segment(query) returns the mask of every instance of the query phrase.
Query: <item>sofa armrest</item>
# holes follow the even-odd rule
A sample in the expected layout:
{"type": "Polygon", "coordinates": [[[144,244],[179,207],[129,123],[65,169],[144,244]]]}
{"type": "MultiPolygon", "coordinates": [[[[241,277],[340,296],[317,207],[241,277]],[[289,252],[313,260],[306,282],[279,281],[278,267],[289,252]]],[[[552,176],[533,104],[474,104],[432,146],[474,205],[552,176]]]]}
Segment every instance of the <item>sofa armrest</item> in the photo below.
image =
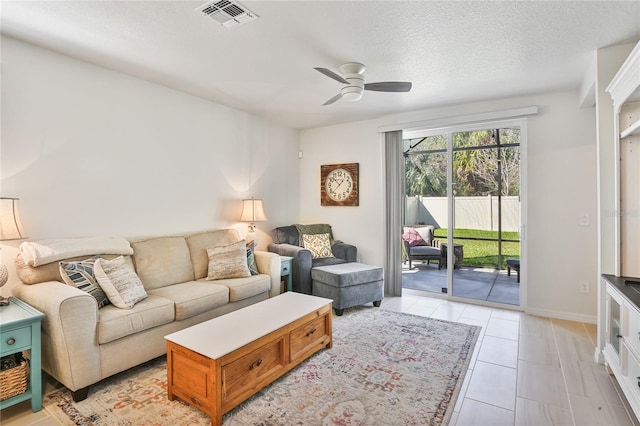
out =
{"type": "Polygon", "coordinates": [[[352,245],[344,243],[335,243],[332,247],[332,251],[334,255],[338,258],[344,259],[348,262],[357,262],[357,248],[352,245]]]}
{"type": "Polygon", "coordinates": [[[254,251],[255,260],[258,271],[262,274],[270,275],[271,281],[271,286],[269,294],[269,297],[273,297],[280,294],[281,266],[279,254],[261,251],[254,251]]]}
{"type": "Polygon", "coordinates": [[[292,266],[292,274],[293,290],[300,293],[311,294],[312,286],[311,279],[312,257],[311,252],[307,249],[301,247],[288,244],[272,244],[274,243],[268,245],[268,250],[283,256],[288,256],[293,257],[292,266]]]}
{"type": "Polygon", "coordinates": [[[19,283],[13,288],[14,295],[43,313],[45,317],[42,322],[42,368],[72,391],[79,390],[99,381],[102,377],[97,333],[98,311],[96,300],[93,296],[72,286],[56,281],[48,281],[30,285],[19,283]]]}

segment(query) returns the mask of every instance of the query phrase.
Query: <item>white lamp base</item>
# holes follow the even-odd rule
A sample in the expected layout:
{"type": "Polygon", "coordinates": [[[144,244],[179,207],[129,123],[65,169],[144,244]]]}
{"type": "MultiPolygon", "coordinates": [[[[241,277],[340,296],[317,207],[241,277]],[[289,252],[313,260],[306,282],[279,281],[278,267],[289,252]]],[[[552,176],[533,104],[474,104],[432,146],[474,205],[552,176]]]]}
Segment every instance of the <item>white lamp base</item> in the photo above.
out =
{"type": "MultiPolygon", "coordinates": [[[[4,286],[8,280],[8,271],[6,267],[3,263],[0,263],[0,287],[4,286]]],[[[0,296],[0,306],[5,306],[9,304],[9,299],[2,296],[0,296]]]]}
{"type": "Polygon", "coordinates": [[[245,238],[246,243],[249,243],[253,241],[255,246],[257,246],[258,242],[257,235],[255,231],[251,231],[251,229],[247,234],[245,238]]]}

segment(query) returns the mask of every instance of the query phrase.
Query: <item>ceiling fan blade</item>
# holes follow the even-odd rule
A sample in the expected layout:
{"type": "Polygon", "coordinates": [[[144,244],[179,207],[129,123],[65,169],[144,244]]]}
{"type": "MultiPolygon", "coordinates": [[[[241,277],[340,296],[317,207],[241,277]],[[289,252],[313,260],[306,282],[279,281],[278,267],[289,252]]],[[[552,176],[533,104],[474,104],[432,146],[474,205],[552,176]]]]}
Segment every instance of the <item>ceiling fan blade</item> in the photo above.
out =
{"type": "Polygon", "coordinates": [[[341,83],[345,84],[349,84],[349,82],[341,76],[334,72],[326,68],[314,67],[314,69],[323,74],[341,83]]]}
{"type": "Polygon", "coordinates": [[[379,82],[375,83],[367,83],[364,85],[364,89],[373,91],[392,92],[407,92],[411,90],[412,86],[412,82],[379,82]]]}
{"type": "Polygon", "coordinates": [[[338,94],[327,101],[322,105],[324,106],[329,105],[334,103],[342,98],[342,93],[340,93],[338,94]]]}

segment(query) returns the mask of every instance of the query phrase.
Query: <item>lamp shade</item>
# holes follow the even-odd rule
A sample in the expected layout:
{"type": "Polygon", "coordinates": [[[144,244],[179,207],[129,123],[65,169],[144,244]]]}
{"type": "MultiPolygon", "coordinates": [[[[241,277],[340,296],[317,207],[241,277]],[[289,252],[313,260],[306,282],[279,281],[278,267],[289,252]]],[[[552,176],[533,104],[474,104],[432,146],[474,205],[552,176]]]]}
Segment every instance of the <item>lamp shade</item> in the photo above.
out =
{"type": "Polygon", "coordinates": [[[243,206],[240,221],[245,222],[251,222],[266,221],[267,219],[263,207],[263,201],[259,199],[252,198],[243,200],[243,206]]]}
{"type": "Polygon", "coordinates": [[[27,238],[23,229],[18,211],[18,198],[0,198],[0,240],[14,240],[27,238]]]}

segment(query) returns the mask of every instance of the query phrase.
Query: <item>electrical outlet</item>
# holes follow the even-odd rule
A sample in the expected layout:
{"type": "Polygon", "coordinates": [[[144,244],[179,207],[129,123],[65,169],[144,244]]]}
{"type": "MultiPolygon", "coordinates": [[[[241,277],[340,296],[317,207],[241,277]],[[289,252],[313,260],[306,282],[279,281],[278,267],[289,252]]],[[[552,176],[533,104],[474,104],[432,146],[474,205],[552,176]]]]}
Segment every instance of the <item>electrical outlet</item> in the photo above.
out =
{"type": "Polygon", "coordinates": [[[589,215],[586,213],[584,213],[579,215],[579,219],[578,224],[580,226],[589,226],[590,224],[589,215]]]}
{"type": "Polygon", "coordinates": [[[581,293],[585,293],[585,294],[590,292],[589,286],[589,282],[585,280],[581,280],[579,283],[579,292],[581,293]]]}

